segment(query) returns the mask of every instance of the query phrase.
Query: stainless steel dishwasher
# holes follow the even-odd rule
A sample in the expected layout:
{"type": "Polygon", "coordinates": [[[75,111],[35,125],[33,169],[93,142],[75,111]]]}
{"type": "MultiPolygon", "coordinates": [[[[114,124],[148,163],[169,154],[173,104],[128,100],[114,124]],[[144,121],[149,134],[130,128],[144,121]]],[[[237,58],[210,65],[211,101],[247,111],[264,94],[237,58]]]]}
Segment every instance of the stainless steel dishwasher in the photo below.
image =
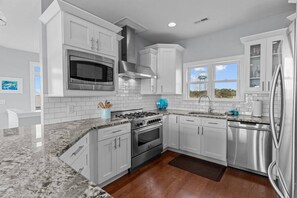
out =
{"type": "Polygon", "coordinates": [[[267,175],[268,167],[272,161],[272,136],[270,128],[270,125],[247,122],[228,121],[228,133],[227,156],[227,162],[229,166],[249,171],[263,175],[267,175]]]}

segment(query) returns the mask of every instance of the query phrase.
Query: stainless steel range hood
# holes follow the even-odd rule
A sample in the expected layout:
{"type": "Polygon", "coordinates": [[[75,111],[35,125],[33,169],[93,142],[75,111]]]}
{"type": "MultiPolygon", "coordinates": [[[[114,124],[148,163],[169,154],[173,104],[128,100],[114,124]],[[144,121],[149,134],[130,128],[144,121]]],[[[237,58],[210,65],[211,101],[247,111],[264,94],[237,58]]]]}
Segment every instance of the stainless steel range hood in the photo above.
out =
{"type": "Polygon", "coordinates": [[[157,78],[156,74],[154,73],[150,67],[143,66],[139,65],[136,65],[135,48],[135,30],[132,28],[128,26],[124,26],[122,32],[122,36],[124,37],[121,41],[119,68],[119,76],[121,77],[136,78],[157,78]]]}

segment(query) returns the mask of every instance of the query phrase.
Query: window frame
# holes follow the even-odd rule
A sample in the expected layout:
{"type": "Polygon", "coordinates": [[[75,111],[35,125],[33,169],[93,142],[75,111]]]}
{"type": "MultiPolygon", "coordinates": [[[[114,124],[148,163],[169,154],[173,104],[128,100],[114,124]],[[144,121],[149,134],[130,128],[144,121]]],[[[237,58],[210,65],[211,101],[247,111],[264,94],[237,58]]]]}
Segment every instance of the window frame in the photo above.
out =
{"type": "Polygon", "coordinates": [[[193,101],[198,100],[198,98],[190,98],[190,92],[189,90],[190,84],[202,84],[199,82],[190,83],[190,69],[198,67],[208,66],[208,81],[206,82],[207,86],[207,91],[208,95],[212,101],[242,101],[243,99],[243,88],[244,76],[242,71],[243,63],[244,63],[243,59],[243,55],[239,55],[237,56],[225,57],[221,58],[198,61],[194,62],[184,63],[183,68],[183,99],[193,101]],[[215,84],[219,82],[237,82],[237,93],[236,98],[232,99],[221,98],[215,98],[215,92],[214,88],[215,84]],[[218,65],[226,64],[230,64],[231,63],[236,63],[238,64],[237,73],[237,81],[235,80],[215,80],[215,66],[218,65]]]}
{"type": "MultiPolygon", "coordinates": [[[[39,62],[32,62],[30,60],[30,88],[31,104],[31,111],[34,112],[41,112],[41,110],[36,110],[35,91],[35,79],[34,79],[36,75],[40,76],[41,82],[41,96],[40,96],[42,99],[42,67],[41,67],[39,62]],[[40,68],[40,72],[35,72],[34,68],[35,66],[39,66],[40,68]]],[[[42,107],[42,104],[41,105],[42,107]]]]}

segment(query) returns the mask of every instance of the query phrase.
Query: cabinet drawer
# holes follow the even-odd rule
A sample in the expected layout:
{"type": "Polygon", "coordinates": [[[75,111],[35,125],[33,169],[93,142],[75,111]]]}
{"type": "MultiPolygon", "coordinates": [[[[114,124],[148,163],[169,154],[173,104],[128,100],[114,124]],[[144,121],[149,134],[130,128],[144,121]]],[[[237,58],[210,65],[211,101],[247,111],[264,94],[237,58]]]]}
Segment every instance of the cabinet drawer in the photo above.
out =
{"type": "Polygon", "coordinates": [[[131,131],[131,124],[129,123],[125,124],[123,124],[109,127],[100,129],[98,129],[98,141],[99,141],[114,137],[127,133],[130,133],[131,131]]]}
{"type": "Polygon", "coordinates": [[[180,118],[180,122],[183,124],[189,124],[196,125],[200,125],[200,121],[201,119],[196,117],[186,116],[181,116],[180,118]]]}
{"type": "Polygon", "coordinates": [[[224,128],[225,130],[226,126],[226,119],[215,119],[207,118],[203,118],[202,121],[202,126],[211,127],[220,128],[224,128]]]}
{"type": "Polygon", "coordinates": [[[72,168],[88,179],[90,178],[90,174],[88,173],[90,173],[89,160],[89,149],[87,149],[89,148],[85,149],[79,157],[75,160],[71,166],[72,168]]]}
{"type": "Polygon", "coordinates": [[[70,165],[77,159],[86,148],[88,148],[89,140],[89,133],[88,133],[71,147],[62,155],[61,155],[60,159],[61,159],[66,163],[70,165]]]}

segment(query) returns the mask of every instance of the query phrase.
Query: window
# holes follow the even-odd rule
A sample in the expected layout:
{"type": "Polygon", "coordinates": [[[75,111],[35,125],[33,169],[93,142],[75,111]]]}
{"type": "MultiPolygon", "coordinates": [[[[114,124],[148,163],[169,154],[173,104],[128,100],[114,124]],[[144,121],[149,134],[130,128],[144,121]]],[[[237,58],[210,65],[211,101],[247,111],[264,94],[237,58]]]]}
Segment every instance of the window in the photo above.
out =
{"type": "Polygon", "coordinates": [[[184,66],[184,80],[185,78],[184,87],[184,95],[185,99],[196,99],[203,95],[207,95],[213,100],[236,100],[240,99],[239,73],[240,67],[240,57],[230,57],[221,59],[207,61],[192,63],[186,63],[184,66]]]}
{"type": "Polygon", "coordinates": [[[40,111],[41,109],[41,68],[39,65],[39,63],[31,62],[30,63],[30,74],[31,94],[31,110],[34,111],[40,111]]]}

